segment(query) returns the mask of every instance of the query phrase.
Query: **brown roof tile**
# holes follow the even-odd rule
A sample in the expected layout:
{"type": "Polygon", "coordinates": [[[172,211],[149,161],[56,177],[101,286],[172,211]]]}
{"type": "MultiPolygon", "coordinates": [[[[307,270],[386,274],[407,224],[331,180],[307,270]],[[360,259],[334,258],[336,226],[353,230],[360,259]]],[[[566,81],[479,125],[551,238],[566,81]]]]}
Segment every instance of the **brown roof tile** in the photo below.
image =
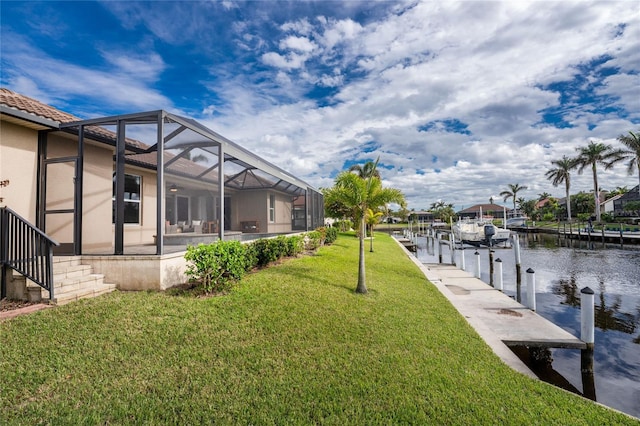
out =
{"type": "Polygon", "coordinates": [[[5,88],[0,88],[0,103],[4,104],[10,107],[44,118],[56,121],[61,123],[65,123],[74,121],[78,121],[81,119],[69,114],[61,111],[55,108],[23,95],[14,92],[5,88]]]}
{"type": "MultiPolygon", "coordinates": [[[[81,121],[80,118],[59,110],[34,99],[12,91],[6,88],[0,88],[0,103],[12,108],[40,117],[62,123],[81,121]]],[[[101,127],[95,126],[87,126],[86,130],[88,133],[115,141],[116,137],[115,133],[101,127]]],[[[127,137],[126,144],[133,147],[142,148],[147,148],[147,145],[139,141],[127,137]]]]}

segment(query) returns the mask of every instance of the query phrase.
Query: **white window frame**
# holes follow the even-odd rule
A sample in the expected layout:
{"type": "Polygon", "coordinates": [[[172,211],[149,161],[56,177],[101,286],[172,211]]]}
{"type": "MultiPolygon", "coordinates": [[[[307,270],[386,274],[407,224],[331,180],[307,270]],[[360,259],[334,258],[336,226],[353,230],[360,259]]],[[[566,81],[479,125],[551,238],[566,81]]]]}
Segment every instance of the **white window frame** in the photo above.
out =
{"type": "Polygon", "coordinates": [[[276,215],[276,211],[275,206],[276,202],[276,198],[275,194],[269,194],[269,222],[271,223],[275,223],[276,215]]]}

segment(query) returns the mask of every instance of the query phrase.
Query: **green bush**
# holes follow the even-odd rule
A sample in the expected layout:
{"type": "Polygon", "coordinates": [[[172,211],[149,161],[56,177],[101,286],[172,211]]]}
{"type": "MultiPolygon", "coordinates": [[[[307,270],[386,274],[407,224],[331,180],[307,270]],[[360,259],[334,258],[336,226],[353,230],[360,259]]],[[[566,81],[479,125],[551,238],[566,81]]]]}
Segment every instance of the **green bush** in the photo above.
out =
{"type": "Polygon", "coordinates": [[[192,280],[201,284],[207,293],[224,291],[230,287],[234,281],[241,279],[246,271],[247,267],[246,249],[244,245],[237,241],[218,241],[209,245],[201,244],[194,246],[189,246],[185,255],[185,259],[188,263],[187,265],[186,274],[192,280]]]}
{"type": "Polygon", "coordinates": [[[338,232],[337,228],[333,227],[331,227],[326,229],[325,243],[327,244],[331,244],[336,241],[336,240],[338,236],[338,232]]]}
{"type": "Polygon", "coordinates": [[[353,227],[353,223],[349,220],[344,220],[342,221],[336,221],[333,225],[333,227],[337,228],[340,232],[346,232],[352,229],[353,227]]]}
{"type": "Polygon", "coordinates": [[[606,212],[601,214],[601,221],[604,222],[611,223],[609,222],[614,222],[614,218],[613,214],[609,212],[606,212]]]}
{"type": "Polygon", "coordinates": [[[256,245],[252,242],[253,243],[245,244],[245,248],[246,270],[250,270],[258,266],[258,253],[256,245]]]}
{"type": "Polygon", "coordinates": [[[269,239],[260,239],[251,243],[255,251],[256,258],[257,260],[256,265],[261,267],[266,265],[277,260],[278,259],[278,255],[276,250],[274,250],[276,244],[272,243],[273,240],[269,239]]]}
{"type": "Polygon", "coordinates": [[[555,218],[554,214],[549,212],[550,213],[545,213],[542,218],[543,221],[550,222],[555,220],[555,218]]]}
{"type": "Polygon", "coordinates": [[[305,250],[310,250],[308,251],[316,250],[322,243],[322,235],[319,231],[315,230],[317,231],[312,231],[307,233],[305,237],[305,250]]]}
{"type": "Polygon", "coordinates": [[[296,256],[303,252],[304,247],[304,243],[302,235],[294,235],[286,238],[287,248],[286,252],[286,256],[296,256]]]}

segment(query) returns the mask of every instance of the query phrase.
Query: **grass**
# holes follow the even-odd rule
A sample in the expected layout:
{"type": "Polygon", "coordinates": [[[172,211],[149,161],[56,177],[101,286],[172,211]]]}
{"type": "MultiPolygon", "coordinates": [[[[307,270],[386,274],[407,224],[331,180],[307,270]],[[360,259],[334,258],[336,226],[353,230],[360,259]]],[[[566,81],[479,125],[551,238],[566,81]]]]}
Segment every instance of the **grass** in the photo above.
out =
{"type": "Polygon", "coordinates": [[[566,424],[638,424],[628,417],[520,374],[507,368],[410,261],[388,235],[378,231],[374,244],[375,253],[366,252],[369,296],[354,294],[357,270],[357,239],[342,234],[333,246],[321,248],[316,255],[290,260],[248,276],[226,296],[206,298],[179,297],[157,292],[119,292],[6,321],[0,324],[0,367],[2,371],[0,424],[342,424],[566,424]]]}

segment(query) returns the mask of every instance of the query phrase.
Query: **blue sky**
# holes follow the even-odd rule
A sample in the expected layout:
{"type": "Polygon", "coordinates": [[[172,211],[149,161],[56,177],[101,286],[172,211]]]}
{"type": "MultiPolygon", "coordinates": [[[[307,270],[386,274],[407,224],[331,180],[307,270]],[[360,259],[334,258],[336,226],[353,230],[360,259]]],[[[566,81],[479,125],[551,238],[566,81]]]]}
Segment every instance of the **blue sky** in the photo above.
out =
{"type": "MultiPolygon", "coordinates": [[[[520,194],[529,200],[544,192],[564,197],[564,188],[555,188],[543,177],[552,160],[575,155],[575,148],[594,140],[616,145],[617,135],[640,130],[640,8],[637,1],[570,2],[534,1],[511,2],[361,1],[187,1],[22,2],[1,1],[1,85],[83,118],[160,109],[189,116],[318,187],[330,187],[336,174],[348,166],[379,157],[384,184],[403,190],[412,209],[420,210],[441,199],[459,209],[487,201],[515,182],[530,188],[520,194]]],[[[635,187],[638,175],[628,176],[623,165],[598,173],[601,188],[635,187]]],[[[591,174],[575,175],[572,192],[592,189],[591,174]]]]}

